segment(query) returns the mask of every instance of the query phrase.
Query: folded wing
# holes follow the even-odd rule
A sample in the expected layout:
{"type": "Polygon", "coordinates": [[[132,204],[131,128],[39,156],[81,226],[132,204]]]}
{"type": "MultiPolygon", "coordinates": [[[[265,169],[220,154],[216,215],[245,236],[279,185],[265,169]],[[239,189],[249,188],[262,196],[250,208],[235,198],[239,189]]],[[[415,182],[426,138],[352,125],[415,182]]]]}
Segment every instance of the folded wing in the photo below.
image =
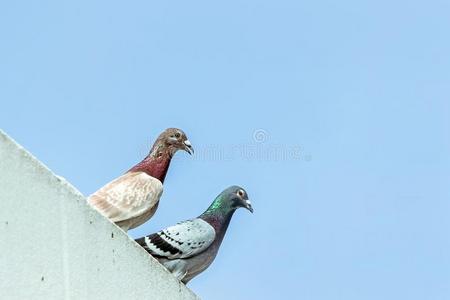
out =
{"type": "Polygon", "coordinates": [[[151,254],[158,257],[164,257],[169,259],[186,258],[196,255],[206,250],[211,245],[215,238],[215,231],[213,227],[202,219],[194,219],[192,220],[185,221],[145,237],[135,240],[140,244],[151,254]]]}
{"type": "Polygon", "coordinates": [[[156,205],[157,205],[163,190],[162,184],[158,179],[154,178],[143,172],[128,172],[107,184],[88,198],[88,202],[104,215],[110,219],[115,223],[128,220],[139,217],[147,213],[156,205]]]}

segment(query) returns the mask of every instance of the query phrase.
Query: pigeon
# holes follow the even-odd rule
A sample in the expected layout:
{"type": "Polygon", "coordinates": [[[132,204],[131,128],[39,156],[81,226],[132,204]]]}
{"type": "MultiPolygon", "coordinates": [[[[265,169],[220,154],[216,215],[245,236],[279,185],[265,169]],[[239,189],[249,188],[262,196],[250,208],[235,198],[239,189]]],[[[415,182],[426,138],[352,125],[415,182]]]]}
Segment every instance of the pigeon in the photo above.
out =
{"type": "Polygon", "coordinates": [[[206,211],[197,218],[184,221],[153,234],[136,239],[135,241],[154,257],[172,273],[177,278],[182,282],[186,284],[194,277],[208,268],[215,258],[217,254],[231,219],[234,213],[238,208],[243,207],[253,213],[253,209],[251,203],[245,190],[238,186],[231,186],[218,195],[206,211]]]}
{"type": "Polygon", "coordinates": [[[123,175],[113,180],[88,197],[88,203],[109,219],[115,223],[125,231],[132,229],[144,223],[153,216],[158,206],[159,200],[163,191],[163,183],[173,156],[178,150],[183,150],[193,155],[193,147],[182,130],[174,128],[170,128],[162,132],[155,142],[149,153],[143,160],[133,167],[123,175]]]}

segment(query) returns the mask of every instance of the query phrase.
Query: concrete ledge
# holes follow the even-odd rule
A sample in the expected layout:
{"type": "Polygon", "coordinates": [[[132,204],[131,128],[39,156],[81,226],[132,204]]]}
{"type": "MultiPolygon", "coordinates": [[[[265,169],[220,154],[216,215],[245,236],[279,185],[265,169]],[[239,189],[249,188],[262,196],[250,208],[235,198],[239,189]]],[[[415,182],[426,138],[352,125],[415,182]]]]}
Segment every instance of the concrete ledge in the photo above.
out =
{"type": "Polygon", "coordinates": [[[193,293],[169,273],[166,269],[150,256],[120,229],[90,207],[81,193],[63,179],[54,175],[51,171],[0,130],[0,299],[184,299],[199,299],[193,293]]]}

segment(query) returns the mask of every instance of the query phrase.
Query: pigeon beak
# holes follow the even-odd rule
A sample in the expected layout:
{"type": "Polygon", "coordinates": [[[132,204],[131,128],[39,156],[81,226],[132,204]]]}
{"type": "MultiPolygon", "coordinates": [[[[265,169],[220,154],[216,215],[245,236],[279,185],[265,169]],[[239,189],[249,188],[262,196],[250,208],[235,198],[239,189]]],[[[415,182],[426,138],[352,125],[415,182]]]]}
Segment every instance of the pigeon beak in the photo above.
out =
{"type": "Polygon", "coordinates": [[[254,212],[253,208],[251,204],[250,200],[245,200],[245,208],[247,209],[252,213],[254,212]]]}
{"type": "Polygon", "coordinates": [[[185,140],[183,144],[184,144],[184,150],[190,154],[191,155],[195,154],[194,153],[194,150],[189,140],[185,140]]]}

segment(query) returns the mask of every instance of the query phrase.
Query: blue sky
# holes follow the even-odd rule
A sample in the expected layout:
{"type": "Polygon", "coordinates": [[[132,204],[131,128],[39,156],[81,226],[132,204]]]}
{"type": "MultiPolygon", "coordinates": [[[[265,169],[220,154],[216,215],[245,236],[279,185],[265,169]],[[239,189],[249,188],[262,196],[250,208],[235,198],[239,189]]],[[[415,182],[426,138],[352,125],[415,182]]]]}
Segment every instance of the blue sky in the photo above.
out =
{"type": "Polygon", "coordinates": [[[200,214],[220,191],[234,183],[246,188],[254,205],[254,215],[242,209],[236,213],[217,259],[207,271],[188,284],[203,299],[276,299],[347,300],[376,299],[441,300],[450,298],[450,41],[448,37],[450,5],[448,1],[283,1],[172,1],[167,3],[143,1],[43,1],[35,2],[5,1],[0,4],[0,126],[58,174],[66,177],[86,196],[125,171],[145,156],[154,138],[166,127],[180,127],[187,133],[198,154],[195,158],[179,152],[169,171],[159,209],[152,220],[130,234],[136,237],[200,214]]]}

